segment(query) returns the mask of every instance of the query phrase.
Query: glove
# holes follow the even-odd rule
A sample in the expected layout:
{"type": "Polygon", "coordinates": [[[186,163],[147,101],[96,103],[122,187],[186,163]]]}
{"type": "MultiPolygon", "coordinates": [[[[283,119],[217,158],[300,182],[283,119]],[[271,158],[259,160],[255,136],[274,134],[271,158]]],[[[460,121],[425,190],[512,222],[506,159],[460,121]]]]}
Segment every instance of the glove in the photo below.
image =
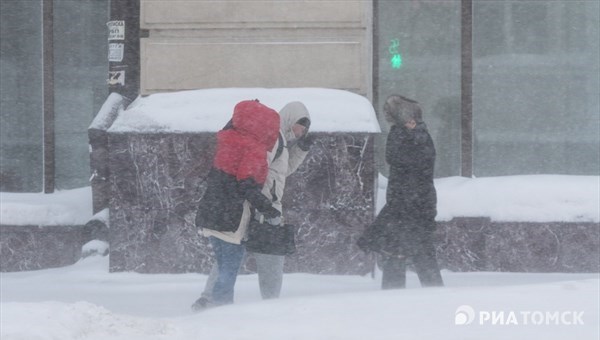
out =
{"type": "Polygon", "coordinates": [[[314,144],[316,138],[315,137],[313,134],[307,134],[298,140],[297,144],[300,149],[304,151],[308,151],[312,145],[313,144],[314,144]]]}
{"type": "Polygon", "coordinates": [[[261,212],[264,216],[266,219],[270,219],[277,218],[281,216],[281,212],[272,206],[270,207],[264,211],[261,212]]]}
{"type": "Polygon", "coordinates": [[[278,226],[282,224],[282,217],[280,216],[272,218],[267,218],[265,221],[267,224],[275,226],[278,226]]]}

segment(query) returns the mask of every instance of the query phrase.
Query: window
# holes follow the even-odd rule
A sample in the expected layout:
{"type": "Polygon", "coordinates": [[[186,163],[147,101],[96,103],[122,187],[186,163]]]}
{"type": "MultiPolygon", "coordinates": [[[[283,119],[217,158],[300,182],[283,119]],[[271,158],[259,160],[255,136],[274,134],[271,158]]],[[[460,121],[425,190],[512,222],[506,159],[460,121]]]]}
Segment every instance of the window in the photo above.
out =
{"type": "MultiPolygon", "coordinates": [[[[396,93],[415,99],[424,107],[424,117],[437,148],[436,177],[463,175],[460,167],[472,169],[475,176],[490,176],[530,174],[598,175],[600,171],[600,60],[599,49],[600,3],[595,0],[569,1],[542,1],[476,0],[436,1],[413,0],[409,1],[376,1],[374,106],[379,113],[386,96],[396,93]],[[465,44],[461,45],[461,22],[472,22],[472,50],[465,44]],[[471,115],[460,107],[465,97],[472,108],[472,128],[461,132],[461,117],[468,120],[471,115]],[[472,95],[461,97],[461,83],[467,81],[472,87],[472,95]],[[461,51],[472,57],[472,62],[461,66],[461,51]],[[473,148],[463,148],[469,154],[461,155],[461,145],[472,144],[473,148]],[[472,15],[460,8],[471,3],[472,15]],[[464,167],[465,158],[469,164],[464,167]]],[[[379,169],[386,174],[382,153],[385,143],[385,135],[376,139],[379,169]]],[[[387,132],[387,125],[380,114],[382,129],[387,132]]]]}
{"type": "Polygon", "coordinates": [[[599,151],[600,139],[599,73],[598,32],[600,10],[598,1],[473,1],[474,24],[473,37],[473,95],[474,175],[487,176],[546,173],[551,174],[596,175],[600,173],[599,151]],[[499,13],[504,13],[502,26],[497,23],[499,13]]]}
{"type": "Polygon", "coordinates": [[[0,191],[13,191],[38,192],[42,191],[43,179],[43,111],[42,91],[43,75],[42,52],[42,14],[41,1],[0,1],[0,8],[0,77],[0,191]]]}
{"type": "Polygon", "coordinates": [[[57,188],[67,189],[88,186],[90,174],[88,137],[87,130],[94,116],[101,107],[108,94],[107,78],[108,70],[108,53],[107,26],[109,5],[108,0],[87,0],[83,1],[61,0],[54,0],[54,41],[55,145],[55,183],[57,188]]]}
{"type": "Polygon", "coordinates": [[[460,26],[461,4],[459,0],[442,0],[438,1],[376,1],[376,56],[375,107],[384,133],[376,139],[378,154],[377,158],[379,167],[386,174],[383,153],[388,126],[382,113],[383,102],[390,94],[399,94],[419,101],[423,107],[425,120],[436,146],[437,154],[435,173],[437,177],[460,175],[460,104],[460,73],[461,37],[460,26]],[[395,53],[403,60],[399,67],[394,67],[393,60],[395,53]]]}
{"type": "Polygon", "coordinates": [[[108,71],[107,42],[108,0],[59,0],[45,1],[43,6],[41,1],[1,1],[1,18],[0,99],[0,191],[41,192],[48,181],[62,190],[89,185],[89,153],[87,135],[87,128],[108,94],[106,80],[108,71]],[[44,35],[43,27],[54,27],[53,34],[44,35]],[[50,91],[51,100],[44,104],[44,91],[50,91]],[[44,140],[45,131],[54,137],[44,140]],[[45,36],[50,36],[51,40],[45,40],[45,36]],[[48,172],[49,162],[53,165],[48,172]],[[45,161],[49,155],[51,162],[45,161]]]}

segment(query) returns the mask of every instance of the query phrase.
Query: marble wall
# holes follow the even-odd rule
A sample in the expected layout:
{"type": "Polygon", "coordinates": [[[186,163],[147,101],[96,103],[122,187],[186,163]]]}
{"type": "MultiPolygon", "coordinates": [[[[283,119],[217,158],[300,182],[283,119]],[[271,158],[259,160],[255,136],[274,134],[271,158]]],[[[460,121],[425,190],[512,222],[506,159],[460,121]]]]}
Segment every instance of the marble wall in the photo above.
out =
{"type": "Polygon", "coordinates": [[[600,227],[598,223],[553,222],[543,223],[521,222],[492,222],[486,218],[456,218],[451,221],[440,223],[436,234],[438,260],[441,267],[454,271],[495,271],[518,272],[598,272],[600,268],[600,227]]]}
{"type": "MultiPolygon", "coordinates": [[[[215,145],[215,133],[176,134],[161,134],[109,133],[110,211],[110,271],[133,271],[150,273],[167,272],[208,272],[211,265],[211,251],[205,238],[199,235],[193,222],[197,205],[205,189],[205,178],[211,166],[215,145]]],[[[363,227],[371,221],[373,213],[375,179],[372,138],[367,134],[338,133],[334,134],[317,134],[318,139],[303,164],[296,173],[289,177],[284,199],[286,221],[297,226],[297,253],[288,259],[286,271],[347,274],[366,273],[372,268],[372,259],[356,249],[354,241],[363,227]]],[[[252,270],[251,260],[246,269],[252,270]]]]}
{"type": "Polygon", "coordinates": [[[81,226],[66,226],[0,225],[0,272],[34,270],[64,266],[74,264],[81,256],[81,248],[88,241],[85,228],[81,226]]]}

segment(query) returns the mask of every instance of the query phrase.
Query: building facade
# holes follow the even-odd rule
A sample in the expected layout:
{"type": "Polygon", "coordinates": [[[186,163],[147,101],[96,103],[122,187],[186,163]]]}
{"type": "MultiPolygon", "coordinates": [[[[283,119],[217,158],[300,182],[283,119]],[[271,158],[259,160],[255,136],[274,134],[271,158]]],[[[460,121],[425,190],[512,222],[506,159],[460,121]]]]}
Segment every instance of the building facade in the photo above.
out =
{"type": "MultiPolygon", "coordinates": [[[[562,1],[405,0],[291,1],[64,0],[30,1],[1,1],[0,190],[14,192],[47,192],[89,185],[90,172],[87,128],[110,92],[118,92],[130,99],[157,92],[220,87],[315,87],[345,89],[368,97],[379,112],[386,96],[396,92],[420,101],[439,153],[435,177],[542,174],[596,175],[600,174],[600,52],[600,4],[598,0],[562,1]]],[[[386,132],[376,139],[381,151],[386,132]]],[[[379,157],[379,171],[386,173],[384,161],[379,157]]]]}

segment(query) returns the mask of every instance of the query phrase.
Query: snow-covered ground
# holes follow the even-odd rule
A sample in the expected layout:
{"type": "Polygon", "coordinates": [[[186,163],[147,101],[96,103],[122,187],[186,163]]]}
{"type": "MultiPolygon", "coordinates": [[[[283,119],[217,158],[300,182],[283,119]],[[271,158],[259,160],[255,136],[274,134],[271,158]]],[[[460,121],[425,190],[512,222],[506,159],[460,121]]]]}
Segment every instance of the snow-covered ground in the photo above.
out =
{"type": "MultiPolygon", "coordinates": [[[[1,340],[92,340],[121,339],[125,340],[182,339],[275,339],[345,340],[356,339],[475,339],[534,339],[599,340],[600,279],[598,274],[489,273],[485,272],[462,273],[442,272],[447,287],[421,289],[415,274],[409,273],[407,290],[381,291],[379,272],[376,277],[286,274],[281,300],[262,301],[259,294],[256,275],[241,275],[236,286],[236,304],[192,314],[189,307],[201,292],[206,276],[198,274],[166,274],[108,273],[108,257],[92,256],[65,268],[25,272],[1,273],[0,336],[1,340]]],[[[471,179],[454,177],[437,180],[439,220],[447,220],[457,216],[488,216],[495,220],[542,221],[599,221],[599,178],[595,176],[570,176],[542,175],[471,179]]],[[[66,208],[83,219],[91,217],[91,208],[82,211],[81,204],[91,200],[85,188],[48,195],[2,193],[2,223],[25,224],[53,221],[58,223],[66,208]]],[[[377,206],[381,208],[385,195],[385,178],[380,177],[377,206]]],[[[103,248],[97,243],[85,248],[95,248],[103,248]]]]}
{"type": "Polygon", "coordinates": [[[381,291],[379,272],[374,277],[285,274],[282,297],[278,300],[262,301],[259,294],[256,275],[241,275],[236,286],[236,304],[193,314],[188,307],[199,295],[207,276],[198,274],[166,274],[108,273],[108,257],[92,256],[65,268],[26,272],[2,273],[1,327],[0,336],[2,340],[43,340],[170,339],[277,339],[343,340],[356,339],[532,339],[597,340],[599,335],[599,274],[455,273],[443,272],[446,288],[420,288],[416,275],[409,273],[407,290],[381,291]]]}

